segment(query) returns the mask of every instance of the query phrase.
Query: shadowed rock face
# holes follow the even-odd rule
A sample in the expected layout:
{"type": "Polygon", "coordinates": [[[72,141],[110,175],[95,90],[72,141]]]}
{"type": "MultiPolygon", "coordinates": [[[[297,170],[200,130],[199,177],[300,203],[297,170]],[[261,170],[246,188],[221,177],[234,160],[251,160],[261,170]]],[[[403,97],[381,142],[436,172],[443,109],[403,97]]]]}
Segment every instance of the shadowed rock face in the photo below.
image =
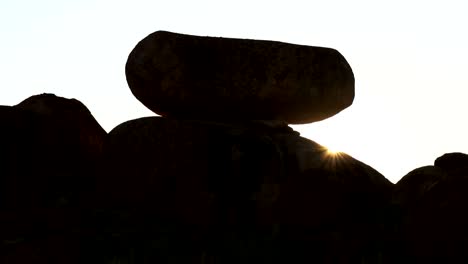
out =
{"type": "MultiPolygon", "coordinates": [[[[18,109],[29,111],[39,116],[46,122],[50,122],[50,126],[55,126],[54,129],[50,129],[42,136],[47,137],[51,140],[59,143],[53,144],[57,147],[63,143],[64,152],[71,151],[75,151],[81,154],[83,158],[90,159],[94,159],[102,154],[104,143],[104,139],[107,134],[105,131],[94,118],[84,104],[75,99],[68,99],[50,94],[42,94],[29,97],[14,107],[18,109]],[[76,144],[71,147],[70,144],[76,144]]],[[[48,123],[44,123],[45,128],[48,123]]],[[[73,160],[71,157],[69,160],[73,160]]]]}
{"type": "Polygon", "coordinates": [[[414,170],[410,172],[402,178],[400,180],[395,186],[393,197],[393,202],[399,204],[404,207],[407,207],[414,204],[423,199],[426,194],[434,187],[441,182],[447,180],[447,175],[444,170],[438,167],[434,166],[426,166],[414,170]]]}
{"type": "Polygon", "coordinates": [[[468,170],[462,161],[466,158],[465,154],[457,153],[455,154],[446,154],[434,161],[437,166],[428,166],[416,169],[407,174],[396,184],[393,198],[394,210],[393,221],[395,228],[396,246],[388,256],[396,259],[393,263],[468,263],[468,254],[465,250],[468,246],[468,213],[468,192],[468,170]]]}
{"type": "MultiPolygon", "coordinates": [[[[277,211],[282,224],[281,240],[284,248],[291,253],[287,256],[295,258],[292,262],[285,258],[281,263],[293,262],[314,263],[381,263],[384,249],[384,224],[386,220],[386,210],[393,186],[388,180],[375,170],[345,154],[331,155],[320,146],[312,141],[299,137],[290,137],[287,144],[279,144],[286,148],[282,153],[290,153],[285,157],[289,157],[287,178],[281,185],[281,191],[279,202],[281,210],[277,211]]],[[[280,143],[286,137],[280,137],[280,143]]]]}
{"type": "Polygon", "coordinates": [[[96,170],[101,158],[104,144],[107,134],[96,121],[86,107],[79,101],[60,97],[50,94],[43,94],[28,98],[16,106],[0,106],[0,259],[0,263],[79,263],[80,251],[80,224],[83,212],[89,210],[91,203],[88,198],[94,190],[94,181],[96,170]]]}
{"type": "MultiPolygon", "coordinates": [[[[107,134],[96,121],[87,108],[80,102],[74,99],[68,99],[49,94],[35,95],[14,106],[4,106],[0,107],[1,126],[0,133],[2,161],[2,178],[12,177],[19,181],[15,186],[26,184],[42,192],[36,182],[42,181],[46,182],[54,177],[58,181],[65,180],[73,175],[83,177],[87,177],[93,169],[102,154],[105,141],[107,134]]],[[[32,199],[31,202],[42,203],[36,199],[32,199]]],[[[48,181],[47,185],[54,184],[48,181]]]]}
{"type": "Polygon", "coordinates": [[[468,155],[463,153],[456,152],[454,153],[447,153],[439,157],[435,160],[434,165],[443,169],[447,171],[460,170],[468,170],[468,155]]]}
{"type": "MultiPolygon", "coordinates": [[[[393,185],[379,173],[368,166],[344,154],[339,158],[331,158],[321,146],[300,136],[287,126],[272,126],[265,122],[228,124],[198,121],[186,121],[154,117],[148,117],[125,122],[109,132],[109,144],[106,149],[107,171],[99,176],[98,187],[101,208],[112,208],[115,214],[106,216],[113,221],[108,225],[106,233],[118,234],[119,240],[112,250],[123,261],[132,261],[131,253],[153,262],[169,258],[180,263],[297,263],[377,263],[382,247],[382,218],[393,185]],[[142,238],[135,242],[130,234],[140,234],[142,238]],[[152,251],[143,250],[153,244],[152,251]],[[161,240],[174,242],[158,244],[161,240]]],[[[113,240],[107,235],[108,242],[113,240]]]]}
{"type": "Polygon", "coordinates": [[[184,119],[229,121],[236,120],[283,120],[292,124],[310,123],[330,117],[351,105],[354,98],[354,77],[350,66],[338,51],[328,48],[304,46],[271,41],[191,36],[162,31],[157,31],[139,42],[129,56],[126,66],[127,81],[133,94],[148,108],[161,116],[184,119]]]}
{"type": "MultiPolygon", "coordinates": [[[[89,184],[92,183],[93,174],[103,153],[103,149],[107,134],[94,118],[86,107],[76,99],[68,99],[50,94],[40,94],[42,95],[31,96],[17,105],[13,106],[13,109],[26,113],[34,118],[33,127],[27,132],[29,138],[34,138],[32,145],[26,146],[21,155],[34,155],[33,172],[29,177],[33,177],[46,181],[49,188],[57,188],[57,190],[47,190],[48,195],[58,192],[65,192],[70,188],[90,188],[89,184]]],[[[28,163],[21,166],[30,166],[28,163]]]]}

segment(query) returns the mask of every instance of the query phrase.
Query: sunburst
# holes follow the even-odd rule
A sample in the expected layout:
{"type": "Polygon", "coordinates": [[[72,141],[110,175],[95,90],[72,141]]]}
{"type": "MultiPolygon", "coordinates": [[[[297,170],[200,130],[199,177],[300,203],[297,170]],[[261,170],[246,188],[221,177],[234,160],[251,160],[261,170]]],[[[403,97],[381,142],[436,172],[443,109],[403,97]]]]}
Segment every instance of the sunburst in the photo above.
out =
{"type": "Polygon", "coordinates": [[[323,147],[323,162],[324,168],[325,168],[331,171],[335,171],[338,167],[342,166],[345,161],[346,154],[344,152],[336,150],[332,148],[327,147],[323,147]]]}
{"type": "Polygon", "coordinates": [[[327,155],[332,156],[332,157],[335,156],[339,156],[342,152],[333,148],[326,147],[325,146],[327,155]]]}

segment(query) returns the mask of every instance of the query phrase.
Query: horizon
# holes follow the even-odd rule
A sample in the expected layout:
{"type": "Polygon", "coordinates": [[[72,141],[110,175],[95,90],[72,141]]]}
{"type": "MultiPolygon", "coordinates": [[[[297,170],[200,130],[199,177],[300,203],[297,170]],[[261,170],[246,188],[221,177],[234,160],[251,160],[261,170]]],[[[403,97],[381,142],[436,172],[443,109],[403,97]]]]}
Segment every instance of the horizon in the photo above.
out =
{"type": "Polygon", "coordinates": [[[293,1],[286,5],[273,2],[239,2],[226,4],[212,1],[192,2],[177,1],[165,2],[135,1],[131,3],[87,0],[76,3],[47,0],[39,3],[31,0],[0,4],[0,27],[2,34],[0,70],[2,74],[0,81],[0,105],[14,105],[33,95],[52,92],[58,96],[77,99],[84,103],[107,133],[114,127],[125,121],[154,114],[133,96],[126,82],[124,68],[127,57],[137,43],[152,32],[162,30],[192,35],[270,40],[312,46],[322,46],[338,50],[352,67],[355,78],[355,98],[352,105],[331,118],[311,124],[291,126],[303,136],[331,149],[344,152],[372,167],[394,183],[414,169],[433,164],[436,158],[448,152],[468,152],[468,141],[464,140],[468,127],[462,122],[468,106],[464,101],[468,94],[468,76],[464,71],[468,66],[468,39],[463,33],[468,20],[464,14],[468,7],[463,1],[447,1],[442,4],[431,2],[410,2],[396,1],[389,4],[379,4],[368,1],[347,2],[305,3],[293,1]]]}

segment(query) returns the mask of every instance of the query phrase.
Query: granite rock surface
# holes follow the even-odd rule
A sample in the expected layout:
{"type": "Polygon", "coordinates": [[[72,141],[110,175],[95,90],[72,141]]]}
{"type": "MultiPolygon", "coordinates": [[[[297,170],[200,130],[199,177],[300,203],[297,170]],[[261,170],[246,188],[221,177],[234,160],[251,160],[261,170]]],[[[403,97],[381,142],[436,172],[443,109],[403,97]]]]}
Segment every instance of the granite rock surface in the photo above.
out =
{"type": "Polygon", "coordinates": [[[351,68],[344,57],[336,50],[329,48],[305,46],[273,41],[193,36],[162,31],[156,31],[140,41],[129,55],[126,65],[126,77],[132,93],[147,107],[159,115],[178,119],[211,120],[227,122],[231,120],[282,120],[292,124],[302,124],[323,120],[336,114],[352,104],[354,97],[354,76],[351,68]]]}

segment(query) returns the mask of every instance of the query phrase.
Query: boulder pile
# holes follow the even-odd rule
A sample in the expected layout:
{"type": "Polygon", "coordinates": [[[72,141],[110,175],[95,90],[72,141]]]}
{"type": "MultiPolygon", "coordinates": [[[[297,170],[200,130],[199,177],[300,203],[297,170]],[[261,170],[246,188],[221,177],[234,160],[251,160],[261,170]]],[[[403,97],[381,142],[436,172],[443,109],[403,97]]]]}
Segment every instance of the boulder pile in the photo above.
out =
{"type": "Polygon", "coordinates": [[[359,261],[373,261],[377,259],[383,231],[376,220],[384,216],[382,209],[390,196],[392,184],[378,172],[347,155],[333,156],[322,146],[302,137],[287,124],[310,123],[330,117],[352,104],[354,96],[354,77],[350,66],[339,52],[330,48],[311,47],[267,41],[192,36],[158,31],[141,40],[130,54],[126,66],[126,75],[131,91],[142,103],[161,117],[150,117],[124,122],[109,133],[108,159],[101,192],[108,194],[105,207],[113,207],[160,223],[152,235],[146,230],[141,230],[147,237],[147,241],[158,239],[162,231],[176,225],[175,230],[169,237],[177,237],[178,245],[153,251],[147,260],[160,261],[159,257],[174,258],[176,262],[213,263],[293,263],[335,262],[344,259],[359,261]]]}
{"type": "Polygon", "coordinates": [[[468,219],[463,213],[467,199],[464,190],[468,185],[467,155],[460,153],[447,154],[437,159],[435,165],[418,169],[410,173],[395,185],[374,169],[344,153],[329,153],[325,147],[303,137],[288,125],[316,122],[333,116],[352,104],[354,96],[354,79],[351,67],[337,50],[270,41],[203,37],[158,31],[143,39],[129,55],[125,70],[129,87],[137,99],[158,115],[126,121],[106,133],[81,102],[48,94],[34,95],[15,106],[0,106],[0,263],[365,263],[448,263],[459,258],[467,261],[468,231],[464,224],[468,219]]]}

